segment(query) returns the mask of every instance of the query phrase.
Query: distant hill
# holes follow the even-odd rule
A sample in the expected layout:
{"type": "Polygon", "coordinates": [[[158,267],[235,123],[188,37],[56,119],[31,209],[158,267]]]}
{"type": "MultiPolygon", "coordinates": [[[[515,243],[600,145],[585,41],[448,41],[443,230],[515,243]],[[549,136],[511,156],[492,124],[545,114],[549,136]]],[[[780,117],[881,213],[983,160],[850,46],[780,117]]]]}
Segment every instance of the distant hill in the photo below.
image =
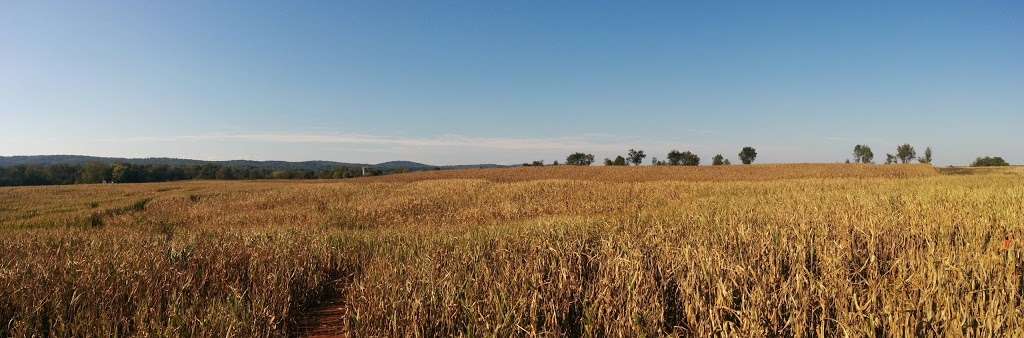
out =
{"type": "Polygon", "coordinates": [[[392,170],[402,170],[402,169],[410,171],[432,170],[443,169],[441,170],[456,169],[468,169],[477,168],[481,169],[486,168],[497,168],[508,167],[508,166],[493,164],[480,164],[458,165],[446,165],[438,166],[430,165],[409,161],[390,161],[373,165],[372,167],[387,171],[392,170]]]}
{"type": "Polygon", "coordinates": [[[401,169],[413,171],[418,170],[432,170],[439,167],[410,161],[388,161],[390,162],[385,162],[374,165],[374,167],[383,170],[401,170],[401,169]]]}
{"type": "Polygon", "coordinates": [[[143,165],[165,165],[176,166],[213,164],[222,166],[266,169],[277,170],[310,170],[314,171],[327,170],[339,167],[359,168],[364,167],[376,168],[385,171],[395,171],[400,170],[415,171],[443,169],[478,168],[492,168],[504,166],[492,164],[464,165],[437,166],[409,161],[393,161],[376,164],[368,164],[325,161],[302,161],[298,162],[278,161],[264,161],[242,160],[212,161],[172,158],[129,158],[101,157],[77,155],[33,155],[31,156],[0,156],[0,167],[7,167],[21,165],[54,165],[58,164],[79,165],[91,162],[97,162],[109,164],[116,163],[125,163],[143,165]]]}

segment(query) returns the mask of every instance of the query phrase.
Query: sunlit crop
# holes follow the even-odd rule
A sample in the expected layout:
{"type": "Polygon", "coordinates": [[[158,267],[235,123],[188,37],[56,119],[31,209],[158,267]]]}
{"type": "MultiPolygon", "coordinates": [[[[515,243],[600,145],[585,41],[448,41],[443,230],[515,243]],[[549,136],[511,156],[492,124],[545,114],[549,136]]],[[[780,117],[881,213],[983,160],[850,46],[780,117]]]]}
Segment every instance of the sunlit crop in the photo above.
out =
{"type": "Polygon", "coordinates": [[[1024,180],[1013,174],[941,175],[929,166],[779,165],[774,166],[606,168],[552,167],[417,173],[362,180],[299,182],[182,182],[154,184],[0,188],[0,336],[100,336],[157,335],[276,336],[328,332],[348,336],[480,336],[547,335],[620,336],[682,335],[799,336],[824,335],[1018,336],[1024,334],[1024,258],[1020,253],[1024,238],[1024,180]]]}

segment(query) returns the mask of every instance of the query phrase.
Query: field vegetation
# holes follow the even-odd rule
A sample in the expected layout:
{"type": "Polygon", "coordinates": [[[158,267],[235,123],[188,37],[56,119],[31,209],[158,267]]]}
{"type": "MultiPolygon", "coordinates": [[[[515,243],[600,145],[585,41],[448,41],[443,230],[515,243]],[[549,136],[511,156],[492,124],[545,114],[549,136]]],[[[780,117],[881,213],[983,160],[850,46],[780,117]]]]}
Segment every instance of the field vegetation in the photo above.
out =
{"type": "Polygon", "coordinates": [[[493,169],[475,169],[440,171],[425,171],[373,177],[361,177],[356,180],[375,182],[412,182],[426,180],[455,179],[480,179],[495,182],[513,182],[552,179],[557,180],[578,180],[623,183],[667,181],[708,182],[743,181],[764,181],[769,180],[823,178],[831,179],[840,178],[904,178],[933,176],[939,174],[931,165],[910,165],[888,166],[861,164],[761,164],[761,165],[707,166],[648,166],[640,167],[618,166],[608,166],[581,168],[570,166],[520,167],[493,169]]]}
{"type": "Polygon", "coordinates": [[[349,336],[528,335],[610,336],[665,335],[817,336],[944,335],[1017,336],[1024,334],[1024,259],[1019,252],[1024,222],[1024,182],[1019,175],[943,175],[928,165],[755,165],[706,167],[551,167],[425,172],[343,181],[188,181],[167,183],[0,188],[0,336],[277,336],[330,333],[349,336]]]}

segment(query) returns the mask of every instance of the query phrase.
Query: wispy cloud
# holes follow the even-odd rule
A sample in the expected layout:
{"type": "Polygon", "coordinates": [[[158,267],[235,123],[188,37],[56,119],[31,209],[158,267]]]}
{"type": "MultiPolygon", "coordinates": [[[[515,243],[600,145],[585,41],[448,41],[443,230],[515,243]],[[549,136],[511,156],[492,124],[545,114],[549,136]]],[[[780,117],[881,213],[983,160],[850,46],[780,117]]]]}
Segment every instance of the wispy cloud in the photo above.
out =
{"type": "MultiPolygon", "coordinates": [[[[171,156],[201,158],[232,158],[294,160],[324,159],[372,163],[396,159],[411,160],[435,164],[491,163],[514,163],[542,159],[548,160],[561,159],[567,154],[578,151],[595,154],[597,158],[612,157],[623,154],[630,148],[643,149],[652,157],[660,157],[672,149],[693,151],[709,157],[716,153],[731,154],[743,144],[716,144],[702,143],[699,136],[673,135],[625,135],[581,133],[570,136],[532,137],[485,137],[450,134],[420,137],[355,133],[301,132],[223,132],[188,135],[125,137],[114,137],[92,140],[101,149],[130,149],[141,156],[171,156]],[[158,153],[145,149],[161,149],[158,153]]],[[[757,149],[771,154],[800,153],[805,149],[776,145],[764,142],[754,142],[757,149]]]]}
{"type": "Polygon", "coordinates": [[[860,144],[865,143],[886,144],[893,143],[888,140],[883,138],[873,137],[856,137],[834,136],[825,136],[824,140],[831,142],[846,143],[853,143],[860,144]]]}
{"type": "Polygon", "coordinates": [[[701,135],[713,135],[718,134],[718,132],[714,130],[698,129],[689,128],[687,131],[692,134],[701,135]]]}
{"type": "Polygon", "coordinates": [[[560,151],[586,149],[599,151],[619,149],[623,140],[600,140],[608,138],[592,135],[577,137],[528,138],[478,137],[450,134],[433,137],[407,137],[358,134],[296,133],[218,133],[212,134],[157,137],[140,137],[109,139],[105,140],[111,142],[170,142],[233,141],[271,143],[357,145],[374,147],[397,148],[464,148],[535,151],[556,150],[560,151]]]}

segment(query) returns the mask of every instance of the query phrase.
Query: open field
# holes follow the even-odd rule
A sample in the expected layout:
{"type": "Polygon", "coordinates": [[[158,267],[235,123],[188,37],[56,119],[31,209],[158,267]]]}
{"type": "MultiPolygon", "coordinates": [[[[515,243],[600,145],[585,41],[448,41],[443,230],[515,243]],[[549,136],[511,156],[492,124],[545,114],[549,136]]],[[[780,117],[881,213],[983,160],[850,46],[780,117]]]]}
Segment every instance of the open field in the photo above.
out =
{"type": "Polygon", "coordinates": [[[239,182],[200,181],[148,184],[0,188],[0,336],[73,336],[156,335],[279,336],[312,333],[354,336],[525,335],[613,336],[674,335],[806,336],[811,335],[945,335],[1024,336],[1024,258],[1020,253],[1024,231],[1024,178],[1003,174],[941,175],[929,166],[766,165],[762,166],[606,168],[547,167],[414,173],[359,180],[239,182]]]}
{"type": "Polygon", "coordinates": [[[589,181],[626,183],[660,181],[666,180],[695,182],[752,181],[810,178],[906,178],[938,175],[937,171],[932,166],[916,165],[883,166],[854,164],[760,164],[754,165],[711,166],[645,166],[641,167],[619,166],[595,166],[582,170],[574,166],[519,167],[492,169],[476,169],[437,171],[424,171],[393,175],[358,178],[358,180],[378,182],[412,182],[424,180],[451,179],[480,179],[496,182],[512,182],[547,179],[585,180],[589,181]]]}

